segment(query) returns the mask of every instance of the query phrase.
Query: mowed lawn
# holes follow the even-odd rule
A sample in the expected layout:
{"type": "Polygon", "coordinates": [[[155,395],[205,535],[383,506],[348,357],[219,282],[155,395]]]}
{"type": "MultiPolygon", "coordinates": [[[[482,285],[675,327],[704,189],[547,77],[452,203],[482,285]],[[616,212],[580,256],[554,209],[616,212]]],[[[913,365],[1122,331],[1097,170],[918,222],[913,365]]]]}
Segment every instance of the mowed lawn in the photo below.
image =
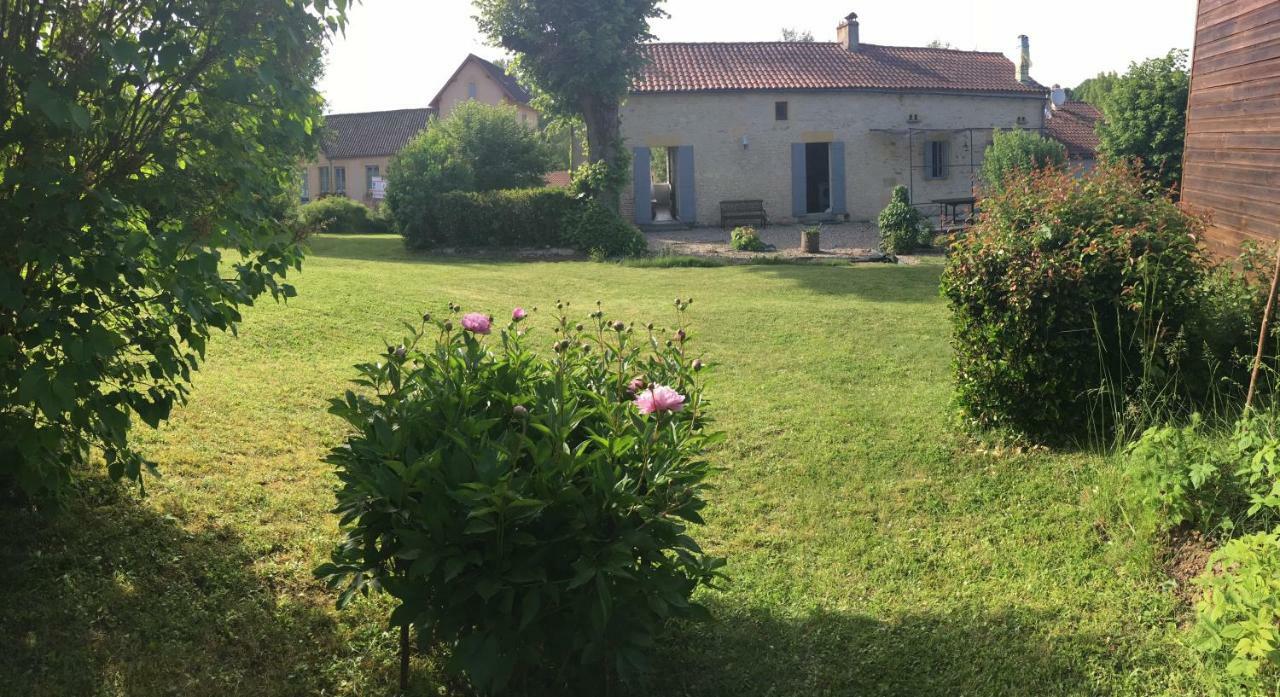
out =
{"type": "MultiPolygon", "coordinates": [[[[947,311],[937,292],[940,265],[857,267],[752,266],[703,269],[634,269],[609,264],[448,261],[408,256],[395,237],[319,237],[296,284],[300,295],[285,305],[267,301],[247,310],[239,335],[213,341],[189,403],[161,431],[137,434],[164,477],[148,480],[146,498],[92,480],[56,523],[7,510],[0,520],[0,695],[363,695],[392,693],[395,682],[395,637],[385,628],[386,600],[363,601],[341,614],[311,572],[337,540],[332,494],[335,478],[321,458],[345,435],[341,422],[326,413],[326,400],[345,389],[354,363],[373,358],[400,335],[400,321],[445,311],[448,302],[502,316],[516,305],[541,308],[530,322],[549,346],[550,309],[559,298],[584,317],[600,299],[610,314],[639,321],[669,322],[674,297],[692,297],[693,337],[712,367],[706,375],[718,425],[729,437],[713,456],[719,465],[706,528],[694,532],[709,550],[729,558],[730,583],[704,595],[717,619],[711,624],[673,627],[659,649],[652,681],[630,692],[657,695],[981,695],[1200,694],[1202,670],[1171,628],[1187,611],[1096,500],[1114,462],[1086,454],[993,454],[956,433],[951,412],[947,311]]],[[[437,694],[428,659],[415,663],[416,693],[437,694]]]]}

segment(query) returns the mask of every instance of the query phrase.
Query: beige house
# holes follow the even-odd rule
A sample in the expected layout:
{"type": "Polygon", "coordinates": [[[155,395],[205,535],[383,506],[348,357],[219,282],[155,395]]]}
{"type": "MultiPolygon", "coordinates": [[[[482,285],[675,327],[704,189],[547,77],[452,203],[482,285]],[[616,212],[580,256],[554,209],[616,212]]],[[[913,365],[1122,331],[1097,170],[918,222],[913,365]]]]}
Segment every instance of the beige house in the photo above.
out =
{"type": "Polygon", "coordinates": [[[638,224],[720,224],[720,202],[734,200],[762,200],[770,221],[874,220],[897,184],[909,187],[913,203],[936,216],[945,200],[971,197],[983,154],[995,129],[1045,129],[1048,90],[1030,78],[1028,40],[1020,36],[1021,61],[1018,66],[1000,53],[862,44],[856,14],[839,24],[837,42],[713,43],[660,43],[647,46],[648,63],[633,85],[622,111],[622,135],[633,156],[633,186],[623,195],[623,212],[638,224]],[[653,171],[654,148],[665,151],[665,171],[653,171]]]}
{"type": "Polygon", "coordinates": [[[303,170],[301,198],[303,202],[329,196],[344,196],[372,206],[379,204],[374,193],[374,179],[385,177],[390,159],[416,135],[424,129],[435,112],[431,109],[404,109],[391,111],[327,115],[323,127],[322,151],[316,161],[307,164],[303,170]]]}
{"type": "Polygon", "coordinates": [[[528,106],[530,95],[496,65],[469,54],[427,108],[326,115],[323,127],[322,152],[315,161],[303,165],[301,176],[301,198],[303,203],[327,196],[344,196],[372,206],[379,205],[374,190],[375,180],[386,176],[391,159],[436,116],[446,118],[458,103],[471,99],[494,105],[515,105],[522,122],[533,128],[538,125],[538,113],[528,106]]]}
{"type": "Polygon", "coordinates": [[[529,106],[531,95],[500,67],[470,53],[429,104],[438,113],[440,118],[446,118],[459,103],[470,100],[474,100],[493,105],[508,105],[516,107],[521,122],[533,129],[538,126],[539,113],[529,106]]]}

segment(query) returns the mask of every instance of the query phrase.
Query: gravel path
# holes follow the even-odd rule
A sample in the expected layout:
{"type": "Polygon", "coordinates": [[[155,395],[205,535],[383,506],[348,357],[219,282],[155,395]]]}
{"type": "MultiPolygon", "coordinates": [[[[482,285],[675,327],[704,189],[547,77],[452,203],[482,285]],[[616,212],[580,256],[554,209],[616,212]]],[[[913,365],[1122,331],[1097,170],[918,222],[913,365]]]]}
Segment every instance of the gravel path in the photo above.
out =
{"type": "MultiPolygon", "coordinates": [[[[656,253],[685,254],[699,256],[746,257],[758,256],[759,253],[734,251],[729,247],[730,233],[717,227],[701,227],[692,229],[646,232],[650,249],[656,253]]],[[[821,235],[821,256],[856,256],[869,254],[877,250],[879,243],[878,227],[870,223],[823,224],[821,235]]],[[[799,248],[801,225],[771,225],[757,231],[763,241],[776,247],[778,256],[814,256],[802,253],[799,248]]]]}

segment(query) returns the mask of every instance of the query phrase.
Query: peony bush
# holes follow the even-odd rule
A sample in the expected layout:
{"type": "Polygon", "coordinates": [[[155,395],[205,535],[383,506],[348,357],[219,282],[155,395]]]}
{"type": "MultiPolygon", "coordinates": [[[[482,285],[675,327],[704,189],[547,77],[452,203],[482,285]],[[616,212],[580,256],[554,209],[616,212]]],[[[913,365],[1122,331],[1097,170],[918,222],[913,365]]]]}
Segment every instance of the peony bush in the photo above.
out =
{"type": "MultiPolygon", "coordinates": [[[[710,467],[704,452],[721,437],[712,431],[699,379],[702,362],[690,354],[691,340],[683,321],[668,331],[610,320],[599,307],[580,323],[567,317],[568,306],[560,303],[550,337],[527,326],[535,313],[517,307],[501,325],[488,313],[463,312],[455,305],[445,318],[424,317],[402,344],[389,347],[381,360],[358,366],[358,388],[333,401],[331,411],[351,424],[354,432],[328,456],[340,479],[337,497],[343,540],[317,574],[341,590],[340,608],[362,593],[385,592],[396,601],[390,624],[401,628],[406,653],[412,631],[446,671],[483,695],[515,689],[566,693],[603,693],[614,680],[630,680],[643,671],[656,634],[667,620],[705,618],[706,611],[690,598],[696,589],[720,579],[725,560],[705,554],[691,535],[701,518],[710,467]]],[[[690,301],[676,300],[681,319],[690,301]]]]}

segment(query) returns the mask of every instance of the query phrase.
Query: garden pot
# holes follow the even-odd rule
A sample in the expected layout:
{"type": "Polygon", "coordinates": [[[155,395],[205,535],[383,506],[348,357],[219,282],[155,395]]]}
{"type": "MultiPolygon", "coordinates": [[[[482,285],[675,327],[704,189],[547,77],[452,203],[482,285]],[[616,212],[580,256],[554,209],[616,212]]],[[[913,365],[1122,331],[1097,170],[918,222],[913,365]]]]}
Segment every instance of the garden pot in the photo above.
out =
{"type": "Polygon", "coordinates": [[[820,231],[816,228],[812,229],[805,229],[801,231],[801,248],[802,252],[810,254],[815,254],[819,252],[820,248],[820,231]]]}

